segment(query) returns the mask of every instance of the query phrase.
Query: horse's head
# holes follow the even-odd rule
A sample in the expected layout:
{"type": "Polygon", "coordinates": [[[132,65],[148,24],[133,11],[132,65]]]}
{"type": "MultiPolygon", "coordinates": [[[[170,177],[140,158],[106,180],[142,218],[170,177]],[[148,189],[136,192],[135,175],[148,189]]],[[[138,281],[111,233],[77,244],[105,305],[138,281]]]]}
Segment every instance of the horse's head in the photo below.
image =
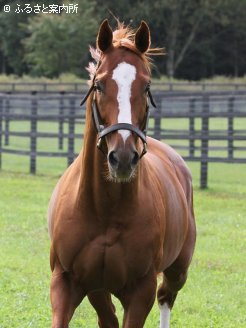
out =
{"type": "Polygon", "coordinates": [[[150,67],[148,59],[146,55],[149,49],[150,43],[150,35],[148,25],[143,21],[135,34],[126,29],[128,28],[122,28],[113,32],[106,19],[100,27],[97,38],[97,49],[100,56],[92,81],[92,90],[94,90],[93,111],[94,120],[99,136],[99,148],[106,153],[109,171],[109,179],[116,181],[129,181],[133,176],[139,161],[146,151],[146,137],[145,133],[148,117],[148,94],[152,102],[153,100],[149,91],[150,81],[150,67]]]}

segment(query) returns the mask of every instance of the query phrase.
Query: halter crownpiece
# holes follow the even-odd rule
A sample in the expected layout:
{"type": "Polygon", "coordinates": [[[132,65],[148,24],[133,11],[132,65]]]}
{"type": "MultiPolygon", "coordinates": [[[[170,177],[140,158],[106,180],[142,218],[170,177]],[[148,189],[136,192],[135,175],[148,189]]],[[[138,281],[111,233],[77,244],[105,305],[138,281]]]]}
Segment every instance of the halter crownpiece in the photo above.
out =
{"type": "MultiPolygon", "coordinates": [[[[127,130],[132,132],[136,134],[141,140],[143,144],[143,149],[140,158],[142,158],[147,152],[147,143],[146,138],[148,126],[149,118],[149,107],[147,102],[146,108],[145,119],[145,126],[143,131],[137,127],[131,124],[127,123],[117,123],[112,125],[108,127],[104,127],[104,125],[100,123],[100,115],[97,107],[95,95],[94,93],[92,108],[92,112],[94,124],[98,134],[98,138],[97,147],[106,155],[101,147],[102,138],[106,137],[109,134],[119,130],[127,130]]],[[[92,85],[85,96],[81,101],[80,106],[82,106],[87,100],[91,93],[96,91],[95,76],[94,76],[92,85]]],[[[148,85],[147,95],[153,107],[156,108],[156,106],[148,85]]]]}

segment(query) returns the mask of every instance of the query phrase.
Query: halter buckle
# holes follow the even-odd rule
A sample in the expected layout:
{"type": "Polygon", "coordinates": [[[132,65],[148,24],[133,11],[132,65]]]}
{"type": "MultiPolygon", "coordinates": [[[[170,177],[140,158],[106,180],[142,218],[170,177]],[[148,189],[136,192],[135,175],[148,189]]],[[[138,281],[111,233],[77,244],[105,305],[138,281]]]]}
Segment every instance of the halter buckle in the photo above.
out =
{"type": "Polygon", "coordinates": [[[147,152],[147,142],[143,142],[143,149],[141,154],[139,158],[141,159],[147,152]]]}
{"type": "Polygon", "coordinates": [[[98,138],[97,144],[97,148],[101,150],[101,146],[102,138],[100,138],[102,137],[98,138]]]}

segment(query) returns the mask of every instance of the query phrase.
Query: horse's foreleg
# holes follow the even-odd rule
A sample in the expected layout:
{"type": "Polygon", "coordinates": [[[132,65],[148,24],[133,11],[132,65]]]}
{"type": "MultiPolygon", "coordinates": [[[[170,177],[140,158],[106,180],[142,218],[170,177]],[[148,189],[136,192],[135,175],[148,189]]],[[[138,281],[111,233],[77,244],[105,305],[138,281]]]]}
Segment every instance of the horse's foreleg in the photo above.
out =
{"type": "Polygon", "coordinates": [[[159,305],[160,311],[160,328],[169,328],[170,326],[170,313],[175,301],[177,295],[179,290],[182,288],[186,280],[186,274],[178,273],[171,272],[170,268],[169,271],[165,271],[164,273],[164,277],[163,282],[159,288],[158,290],[157,297],[159,305]]]}
{"type": "Polygon", "coordinates": [[[176,260],[163,272],[164,276],[163,282],[158,290],[157,296],[160,309],[160,328],[169,328],[170,324],[170,311],[172,308],[179,290],[183,287],[186,281],[188,268],[190,264],[194,249],[195,241],[195,225],[194,221],[193,216],[191,216],[189,226],[189,228],[186,240],[180,253],[176,260]]]}
{"type": "Polygon", "coordinates": [[[157,283],[156,278],[156,274],[150,272],[149,274],[136,281],[131,285],[127,286],[121,293],[118,297],[122,304],[124,309],[124,313],[123,328],[143,328],[146,319],[154,303],[156,294],[156,285],[157,283]]]}
{"type": "Polygon", "coordinates": [[[55,267],[52,275],[51,284],[51,288],[50,293],[52,309],[52,328],[68,328],[69,321],[70,321],[75,310],[82,300],[84,296],[83,291],[79,287],[72,279],[69,273],[60,271],[62,270],[58,267],[55,267]]]}
{"type": "Polygon", "coordinates": [[[98,319],[99,327],[102,328],[118,328],[119,326],[118,320],[115,314],[115,308],[112,302],[110,293],[107,292],[103,290],[97,290],[99,291],[95,291],[88,294],[88,298],[90,302],[95,309],[98,315],[98,319]]]}

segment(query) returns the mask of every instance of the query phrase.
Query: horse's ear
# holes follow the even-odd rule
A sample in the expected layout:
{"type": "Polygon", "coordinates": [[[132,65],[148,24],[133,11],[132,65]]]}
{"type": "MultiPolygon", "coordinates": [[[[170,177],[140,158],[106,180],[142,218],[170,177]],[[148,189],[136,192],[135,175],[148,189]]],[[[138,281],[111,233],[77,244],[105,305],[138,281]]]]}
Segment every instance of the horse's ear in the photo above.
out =
{"type": "Polygon", "coordinates": [[[107,19],[105,19],[100,26],[97,38],[97,48],[103,52],[105,52],[112,44],[113,37],[113,33],[111,27],[110,27],[107,19]]]}
{"type": "Polygon", "coordinates": [[[135,43],[136,47],[141,53],[145,53],[149,48],[151,42],[150,35],[150,31],[148,26],[146,22],[144,21],[142,21],[140,26],[137,31],[135,35],[135,43]]]}

